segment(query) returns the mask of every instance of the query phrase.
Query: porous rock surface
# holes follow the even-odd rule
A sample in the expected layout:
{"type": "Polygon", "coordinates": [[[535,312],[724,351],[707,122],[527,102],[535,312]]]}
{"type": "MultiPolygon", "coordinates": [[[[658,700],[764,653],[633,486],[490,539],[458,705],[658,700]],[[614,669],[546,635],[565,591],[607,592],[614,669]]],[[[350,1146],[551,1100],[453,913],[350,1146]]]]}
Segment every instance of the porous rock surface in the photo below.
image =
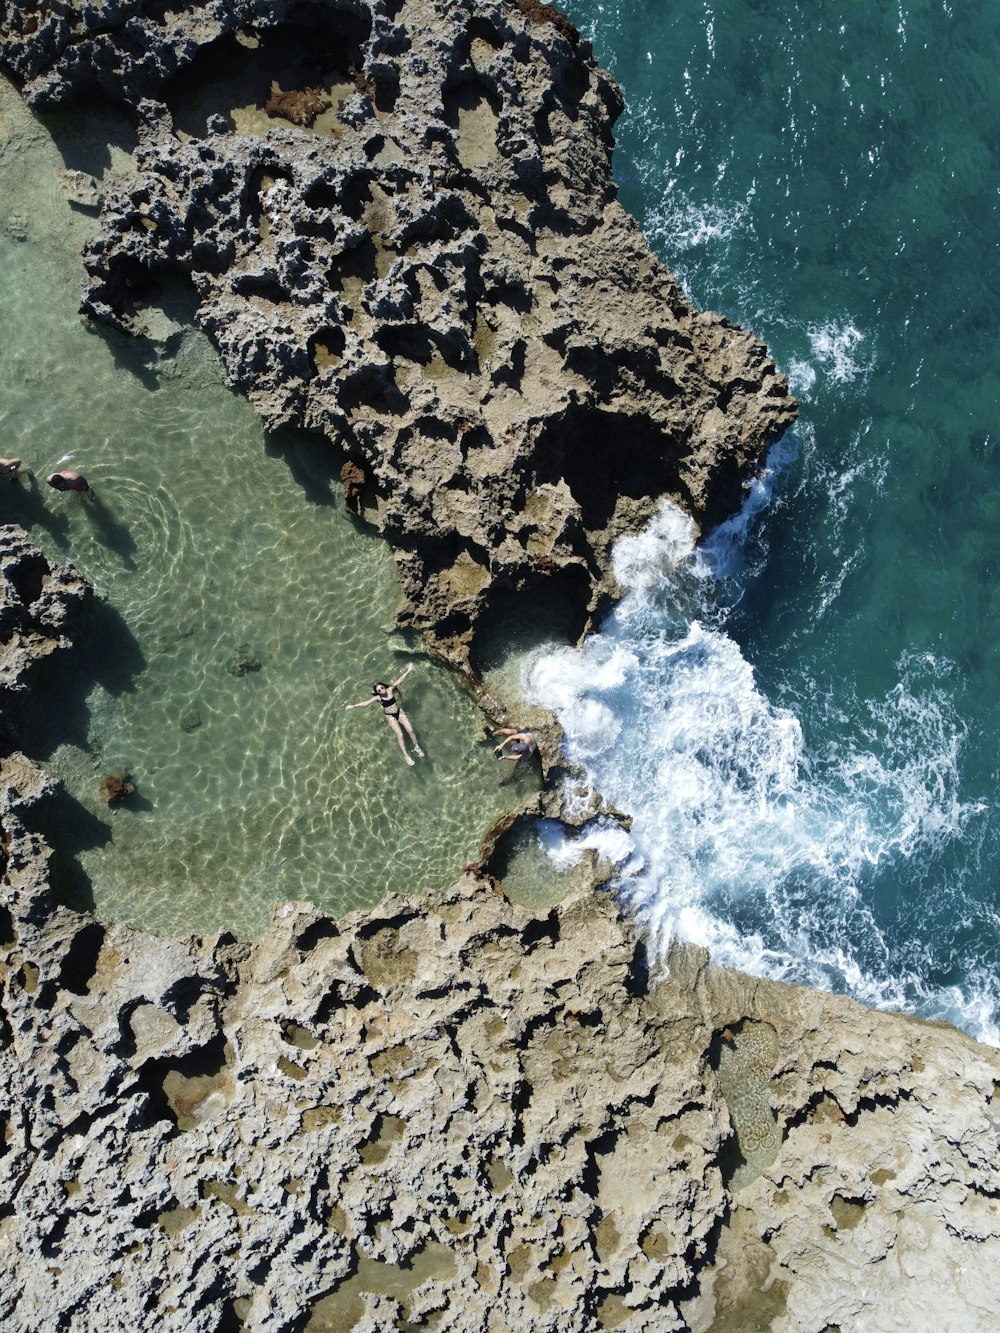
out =
{"type": "Polygon", "coordinates": [[[468,663],[475,627],[517,592],[562,599],[569,631],[579,634],[615,592],[607,558],[613,538],[636,527],[668,493],[705,525],[733,513],[764,451],[794,419],[795,405],[763,344],[719,315],[695,311],[618,203],[609,163],[620,94],[566,18],[538,0],[223,0],[187,7],[154,0],[50,1],[0,7],[0,60],[37,110],[101,98],[127,108],[140,129],[134,178],[101,183],[102,229],[86,256],[85,312],[134,334],[155,329],[154,304],[170,282],[193,284],[198,321],[218,346],[232,384],[251,399],[268,426],[313,430],[342,453],[346,499],[392,542],[405,591],[399,619],[427,633],[439,652],[461,667],[468,663]]]}
{"type": "MultiPolygon", "coordinates": [[[[0,1327],[13,1333],[106,1330],[438,1330],[649,1331],[985,1329],[997,1325],[996,1273],[1000,1264],[1000,1056],[948,1027],[865,1010],[855,1003],[714,968],[700,949],[675,945],[665,977],[650,977],[640,938],[609,897],[588,892],[540,914],[511,905],[486,880],[468,876],[434,901],[392,895],[375,911],[334,922],[307,904],[281,904],[266,935],[254,946],[222,933],[213,939],[163,940],[73,912],[56,901],[48,879],[48,847],[32,828],[47,782],[15,748],[16,694],[6,692],[0,779],[0,1237],[4,1258],[0,1327]]],[[[28,548],[22,532],[0,528],[2,646],[31,640],[15,685],[23,691],[36,662],[72,638],[81,581],[28,548]]]]}
{"type": "MultiPolygon", "coordinates": [[[[998,1322],[1000,1058],[959,1033],[711,967],[702,951],[675,945],[666,977],[650,979],[640,938],[609,897],[583,894],[541,915],[510,905],[485,877],[469,876],[434,901],[392,895],[377,911],[335,923],[304,904],[282,904],[263,940],[163,940],[76,914],[56,901],[40,822],[52,783],[19,751],[18,707],[36,663],[70,642],[87,587],[8,527],[0,531],[0,1229],[5,1264],[0,1323],[5,1330],[457,1330],[845,1330],[990,1328],[998,1322]]],[[[582,627],[609,593],[608,544],[669,492],[706,524],[733,510],[762,452],[795,411],[762,345],[718,316],[695,312],[616,203],[608,163],[619,94],[566,21],[534,0],[310,4],[225,0],[186,9],[150,0],[0,5],[0,58],[37,109],[82,97],[124,104],[140,125],[134,178],[73,185],[102,206],[103,232],[88,254],[87,310],[141,337],[154,327],[157,290],[180,278],[196,288],[199,318],[268,425],[312,428],[344,453],[345,498],[393,541],[407,594],[401,613],[459,666],[468,662],[474,628],[511,593],[556,588],[582,627]]]]}

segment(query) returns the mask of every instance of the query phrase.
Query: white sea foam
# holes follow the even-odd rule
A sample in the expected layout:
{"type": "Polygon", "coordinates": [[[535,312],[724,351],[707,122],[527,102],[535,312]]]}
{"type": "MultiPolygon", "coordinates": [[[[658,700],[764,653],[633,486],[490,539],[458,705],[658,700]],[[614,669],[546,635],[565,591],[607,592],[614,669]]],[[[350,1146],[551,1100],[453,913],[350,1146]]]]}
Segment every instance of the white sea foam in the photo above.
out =
{"type": "Polygon", "coordinates": [[[813,355],[828,379],[840,384],[850,382],[868,373],[869,365],[862,351],[864,336],[851,322],[829,321],[823,324],[810,326],[807,331],[813,355]]]}
{"type": "Polygon", "coordinates": [[[801,400],[809,400],[816,380],[816,370],[809,362],[800,360],[792,360],[788,369],[789,390],[793,395],[801,400]]]}
{"type": "MultiPolygon", "coordinates": [[[[736,643],[708,620],[715,580],[731,575],[743,537],[787,459],[778,454],[751,494],[744,514],[699,550],[691,549],[690,530],[674,511],[664,510],[643,534],[623,541],[615,553],[615,574],[630,590],[600,631],[581,647],[545,649],[526,660],[522,683],[527,695],[555,711],[565,732],[568,756],[585,769],[593,786],[634,819],[629,835],[615,827],[618,887],[664,955],[674,935],[708,946],[717,960],[759,973],[846,991],[874,1005],[911,1008],[936,1017],[963,1017],[963,1024],[988,1040],[995,993],[954,992],[922,985],[920,960],[896,958],[865,887],[889,866],[905,882],[943,852],[983,807],[959,799],[958,763],[963,734],[938,677],[948,666],[922,655],[901,661],[899,683],[883,700],[839,702],[863,726],[820,753],[810,750],[795,712],[769,701],[736,643]]],[[[589,844],[578,840],[576,847],[553,843],[552,857],[562,863],[589,844]]]]}
{"type": "Polygon", "coordinates": [[[647,527],[637,535],[622,537],[615,545],[612,555],[612,566],[615,577],[623,586],[631,588],[656,586],[678,565],[683,558],[692,554],[695,548],[695,529],[691,518],[674,504],[665,503],[647,527]]]}
{"type": "Polygon", "coordinates": [[[748,539],[763,510],[771,503],[776,488],[796,458],[798,451],[795,437],[790,435],[783,438],[770,450],[765,465],[752,481],[741,509],[736,515],[717,526],[695,554],[696,559],[701,562],[702,571],[717,581],[735,576],[744,569],[748,547],[748,539]]]}
{"type": "Polygon", "coordinates": [[[693,200],[668,179],[660,207],[650,211],[644,220],[644,230],[654,247],[675,255],[694,248],[730,240],[745,223],[755,191],[752,186],[746,201],[732,208],[693,200]]]}
{"type": "Polygon", "coordinates": [[[563,825],[553,820],[540,821],[537,832],[538,841],[558,871],[566,871],[578,864],[587,850],[594,850],[600,858],[616,868],[624,866],[634,855],[633,843],[627,832],[620,824],[608,819],[597,819],[588,823],[580,833],[573,835],[567,833],[563,825]]]}

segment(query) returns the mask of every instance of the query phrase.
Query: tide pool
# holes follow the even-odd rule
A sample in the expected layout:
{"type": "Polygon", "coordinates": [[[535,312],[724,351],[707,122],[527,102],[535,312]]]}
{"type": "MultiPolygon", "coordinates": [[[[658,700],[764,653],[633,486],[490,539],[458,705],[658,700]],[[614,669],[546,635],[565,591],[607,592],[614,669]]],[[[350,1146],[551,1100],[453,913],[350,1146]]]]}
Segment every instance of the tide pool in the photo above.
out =
{"type": "Polygon", "coordinates": [[[190,325],[184,293],[167,293],[167,314],[153,314],[166,345],[103,336],[85,327],[78,316],[82,245],[96,224],[93,216],[68,205],[57,176],[64,165],[104,174],[129,170],[129,129],[115,120],[61,116],[41,126],[4,83],[0,87],[0,386],[0,453],[22,457],[37,479],[3,491],[2,519],[21,523],[50,557],[75,563],[97,591],[80,648],[45,665],[22,723],[26,750],[62,783],[61,793],[40,818],[55,848],[54,882],[73,904],[165,934],[229,929],[257,934],[277,900],[310,900],[336,914],[377,903],[386,892],[442,887],[454,881],[493,819],[531,794],[535,779],[497,768],[475,702],[456,678],[392,628],[400,590],[387,545],[344,512],[336,462],[325,442],[298,436],[266,437],[249,405],[227,390],[215,351],[190,325]],[[411,659],[418,665],[400,695],[428,757],[407,769],[378,706],[347,713],[344,705],[368,698],[374,680],[393,680],[411,659]],[[43,478],[59,467],[75,467],[90,479],[95,498],[54,492],[43,478]],[[136,795],[118,808],[100,803],[100,780],[119,768],[131,773],[136,795]]]}

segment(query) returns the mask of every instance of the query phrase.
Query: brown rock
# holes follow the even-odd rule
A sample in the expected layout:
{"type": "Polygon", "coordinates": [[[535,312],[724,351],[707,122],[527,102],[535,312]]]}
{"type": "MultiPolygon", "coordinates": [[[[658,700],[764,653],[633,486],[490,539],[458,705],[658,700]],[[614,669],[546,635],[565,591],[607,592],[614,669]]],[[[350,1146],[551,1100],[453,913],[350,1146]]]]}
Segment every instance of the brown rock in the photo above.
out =
{"type": "Polygon", "coordinates": [[[316,88],[304,88],[287,91],[278,90],[272,93],[265,104],[265,109],[269,114],[281,117],[303,127],[311,127],[320,114],[332,107],[332,100],[316,88]]]}
{"type": "Polygon", "coordinates": [[[130,779],[130,775],[124,770],[117,770],[110,773],[103,778],[100,785],[100,802],[107,804],[116,803],[126,798],[134,793],[135,788],[130,779]]]}
{"type": "Polygon", "coordinates": [[[365,475],[363,469],[351,460],[346,460],[342,466],[340,476],[343,487],[345,507],[352,513],[360,517],[362,510],[362,500],[365,484],[365,475]]]}

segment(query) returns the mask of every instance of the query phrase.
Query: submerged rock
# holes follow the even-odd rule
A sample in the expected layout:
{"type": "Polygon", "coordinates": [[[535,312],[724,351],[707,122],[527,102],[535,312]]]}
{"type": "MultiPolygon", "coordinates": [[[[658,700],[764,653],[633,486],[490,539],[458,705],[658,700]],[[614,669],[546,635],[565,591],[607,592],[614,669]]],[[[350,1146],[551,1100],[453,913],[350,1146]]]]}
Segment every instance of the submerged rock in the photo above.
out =
{"type": "Polygon", "coordinates": [[[202,724],[203,719],[200,709],[197,705],[191,704],[183,709],[178,719],[181,729],[189,733],[198,729],[202,724]]]}
{"type": "Polygon", "coordinates": [[[226,665],[226,670],[231,674],[239,677],[249,673],[256,672],[262,669],[262,662],[253,652],[249,643],[241,643],[226,665]]]}
{"type": "Polygon", "coordinates": [[[100,786],[100,802],[107,804],[120,802],[134,793],[135,788],[130,779],[130,775],[124,770],[117,770],[103,777],[100,786]]]}

